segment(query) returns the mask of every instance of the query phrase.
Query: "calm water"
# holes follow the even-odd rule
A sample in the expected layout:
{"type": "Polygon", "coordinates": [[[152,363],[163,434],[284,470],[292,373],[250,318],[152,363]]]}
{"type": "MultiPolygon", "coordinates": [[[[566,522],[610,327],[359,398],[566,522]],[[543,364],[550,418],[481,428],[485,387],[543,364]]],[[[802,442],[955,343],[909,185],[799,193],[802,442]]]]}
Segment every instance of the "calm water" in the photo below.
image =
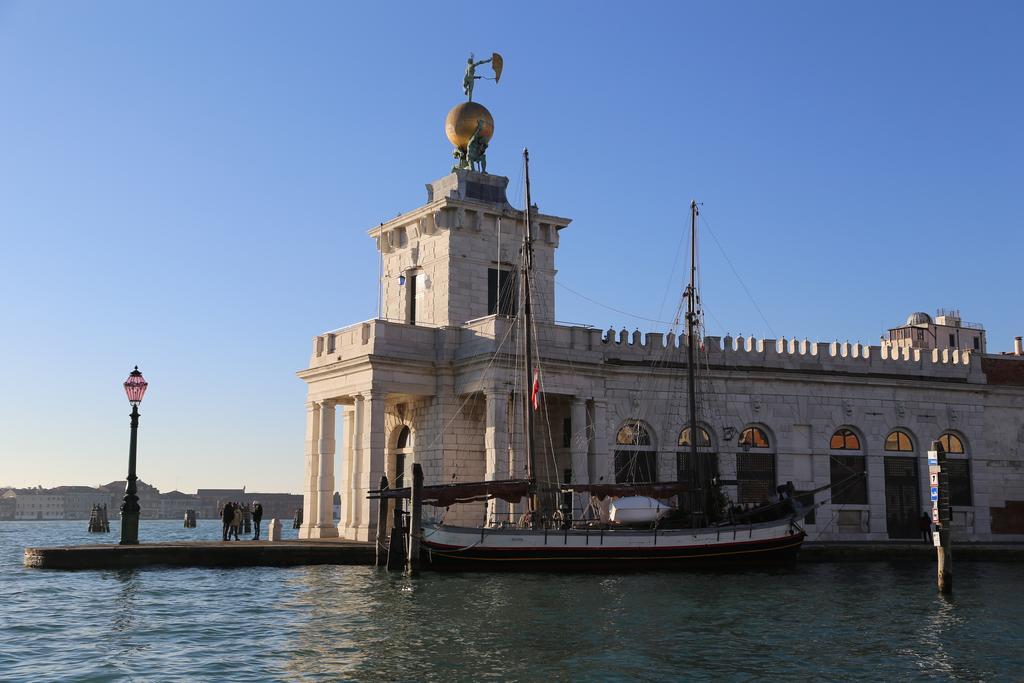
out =
{"type": "MultiPolygon", "coordinates": [[[[615,576],[431,574],[412,580],[363,567],[334,567],[60,572],[22,569],[23,546],[116,541],[117,534],[88,534],[84,522],[0,522],[0,680],[203,680],[627,680],[764,679],[877,680],[909,679],[1024,680],[1024,565],[960,562],[956,567],[956,596],[947,601],[934,594],[933,566],[882,563],[804,564],[794,569],[730,574],[666,573],[615,576]]],[[[197,530],[183,530],[178,522],[142,522],[143,539],[219,538],[219,521],[202,519],[197,530]]]]}

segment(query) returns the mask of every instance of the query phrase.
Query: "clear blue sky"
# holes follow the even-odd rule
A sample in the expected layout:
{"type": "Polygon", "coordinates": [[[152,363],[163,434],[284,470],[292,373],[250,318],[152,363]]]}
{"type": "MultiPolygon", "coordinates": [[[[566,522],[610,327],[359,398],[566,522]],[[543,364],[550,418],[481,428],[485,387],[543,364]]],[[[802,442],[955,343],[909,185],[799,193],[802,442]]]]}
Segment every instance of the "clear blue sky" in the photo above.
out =
{"type": "MultiPolygon", "coordinates": [[[[481,83],[477,93],[497,119],[487,167],[519,184],[521,148],[530,146],[535,198],[543,211],[573,217],[558,254],[559,280],[606,306],[657,320],[668,316],[680,287],[670,276],[691,197],[704,202],[704,216],[756,301],[755,307],[713,241],[703,242],[703,285],[710,332],[872,342],[912,311],[954,306],[989,330],[989,350],[1005,350],[1024,329],[1019,285],[1024,223],[1024,6],[1019,3],[409,3],[0,3],[0,283],[3,291],[0,414],[0,485],[96,484],[125,476],[129,411],[120,384],[136,362],[152,384],[142,407],[139,476],[164,490],[246,485],[251,490],[301,490],[305,385],[293,373],[306,366],[312,335],[375,315],[377,255],[365,230],[425,201],[424,183],[444,175],[452,163],[442,118],[461,97],[461,74],[468,51],[505,55],[502,83],[481,83]]],[[[559,320],[661,329],[558,290],[559,320]]]]}

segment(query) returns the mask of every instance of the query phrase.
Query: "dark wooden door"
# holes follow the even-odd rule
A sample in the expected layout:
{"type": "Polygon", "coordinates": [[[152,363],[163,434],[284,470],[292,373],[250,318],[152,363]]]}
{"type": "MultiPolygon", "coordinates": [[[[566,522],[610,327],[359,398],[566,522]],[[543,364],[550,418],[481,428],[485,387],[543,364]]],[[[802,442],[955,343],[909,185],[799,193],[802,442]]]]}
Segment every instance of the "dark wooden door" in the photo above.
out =
{"type": "Polygon", "coordinates": [[[677,452],[677,473],[678,481],[688,484],[689,490],[682,494],[682,509],[698,514],[706,514],[712,490],[710,482],[718,477],[719,473],[717,454],[699,451],[697,455],[697,462],[691,462],[689,452],[677,452]]]}
{"type": "Polygon", "coordinates": [[[892,539],[915,539],[920,537],[919,519],[921,514],[919,495],[917,464],[916,458],[886,456],[884,459],[886,515],[888,535],[892,539]]]}

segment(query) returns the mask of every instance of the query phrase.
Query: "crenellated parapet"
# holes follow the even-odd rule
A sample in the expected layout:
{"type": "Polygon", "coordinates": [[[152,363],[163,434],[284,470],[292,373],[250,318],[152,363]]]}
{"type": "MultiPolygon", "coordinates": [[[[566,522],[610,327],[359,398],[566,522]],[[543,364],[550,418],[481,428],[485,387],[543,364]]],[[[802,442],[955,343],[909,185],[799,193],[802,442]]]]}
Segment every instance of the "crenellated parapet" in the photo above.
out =
{"type": "MultiPolygon", "coordinates": [[[[845,342],[813,342],[806,339],[707,336],[703,338],[698,351],[701,364],[721,368],[755,368],[851,374],[930,377],[984,383],[979,358],[972,352],[946,349],[922,352],[918,350],[896,349],[845,342]]],[[[608,360],[686,363],[687,339],[670,334],[632,332],[610,329],[601,336],[608,360]]]]}
{"type": "MultiPolygon", "coordinates": [[[[844,342],[814,342],[806,339],[704,336],[697,351],[700,365],[723,370],[740,369],[924,379],[985,383],[979,356],[968,351],[895,349],[844,342]]],[[[459,362],[516,352],[518,330],[514,319],[503,316],[486,316],[456,327],[425,327],[375,319],[314,337],[310,368],[371,356],[430,362],[459,362]]],[[[590,327],[539,323],[537,344],[543,360],[579,364],[637,365],[683,367],[687,360],[687,338],[672,333],[602,330],[590,327]]]]}

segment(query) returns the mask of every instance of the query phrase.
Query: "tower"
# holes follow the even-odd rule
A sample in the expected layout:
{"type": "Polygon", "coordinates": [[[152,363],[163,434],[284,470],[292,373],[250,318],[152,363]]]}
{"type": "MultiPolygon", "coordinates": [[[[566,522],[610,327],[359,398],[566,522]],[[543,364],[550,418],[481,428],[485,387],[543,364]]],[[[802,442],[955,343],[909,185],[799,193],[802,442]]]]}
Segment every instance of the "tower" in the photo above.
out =
{"type": "MultiPolygon", "coordinates": [[[[493,115],[483,105],[472,100],[477,67],[488,62],[493,66],[495,83],[499,81],[504,61],[498,53],[478,62],[470,55],[462,84],[467,101],[455,105],[446,116],[445,133],[454,147],[453,156],[457,161],[449,175],[427,184],[427,204],[368,231],[381,255],[380,318],[413,325],[456,326],[489,315],[515,315],[518,304],[518,272],[525,229],[524,212],[513,208],[507,197],[509,178],[486,173],[486,151],[495,129],[493,115]]],[[[554,322],[554,252],[558,245],[559,231],[570,223],[570,219],[542,214],[533,206],[534,272],[533,312],[539,322],[554,322]]]]}
{"type": "MultiPolygon", "coordinates": [[[[524,232],[524,212],[511,207],[506,196],[508,178],[464,169],[454,169],[452,173],[427,185],[427,204],[368,231],[375,240],[382,259],[381,317],[389,321],[428,326],[456,326],[487,315],[515,315],[518,301],[518,271],[524,232]]],[[[559,231],[570,223],[570,219],[540,213],[535,208],[532,212],[534,224],[534,310],[537,321],[554,322],[554,254],[559,242],[559,231]]]]}

